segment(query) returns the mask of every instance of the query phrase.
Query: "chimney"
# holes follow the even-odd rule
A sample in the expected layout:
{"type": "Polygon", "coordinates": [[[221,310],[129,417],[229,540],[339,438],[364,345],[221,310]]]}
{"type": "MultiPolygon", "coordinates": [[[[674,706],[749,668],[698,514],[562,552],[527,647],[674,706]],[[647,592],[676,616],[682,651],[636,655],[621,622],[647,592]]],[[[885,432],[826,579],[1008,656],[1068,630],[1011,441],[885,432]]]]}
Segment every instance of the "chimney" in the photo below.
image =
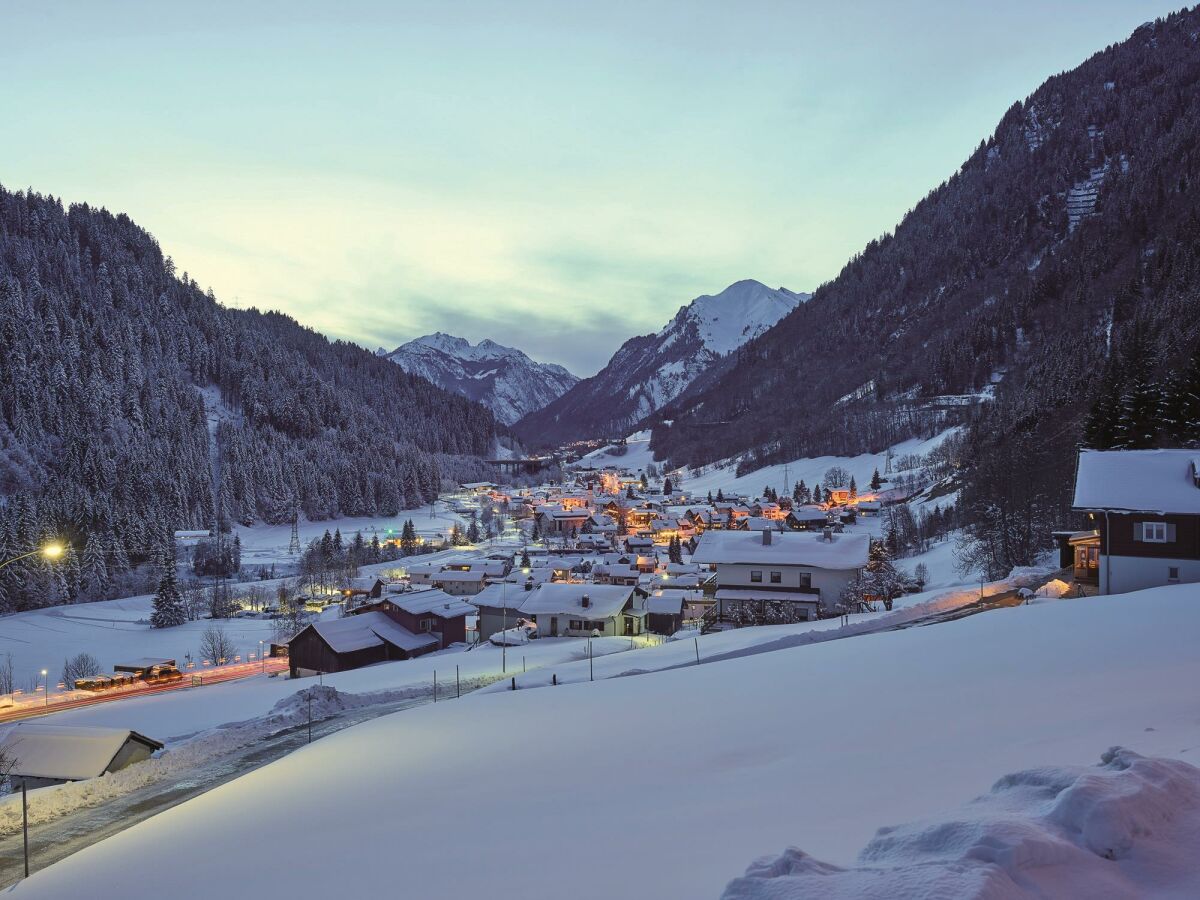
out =
{"type": "Polygon", "coordinates": [[[831,526],[826,526],[823,530],[823,539],[827,542],[833,542],[833,530],[831,526]]]}
{"type": "Polygon", "coordinates": [[[581,607],[586,609],[590,607],[590,597],[588,594],[584,594],[581,599],[581,607]]]}
{"type": "Polygon", "coordinates": [[[773,541],[773,532],[769,529],[764,529],[762,532],[762,544],[765,546],[771,546],[773,541]]]}

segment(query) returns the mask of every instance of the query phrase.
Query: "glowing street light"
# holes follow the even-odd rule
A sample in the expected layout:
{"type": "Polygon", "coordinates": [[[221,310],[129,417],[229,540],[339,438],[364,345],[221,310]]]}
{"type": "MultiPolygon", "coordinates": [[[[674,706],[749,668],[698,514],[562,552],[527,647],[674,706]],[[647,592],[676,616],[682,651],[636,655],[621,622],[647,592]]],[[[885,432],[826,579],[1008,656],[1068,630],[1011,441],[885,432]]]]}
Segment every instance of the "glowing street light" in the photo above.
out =
{"type": "Polygon", "coordinates": [[[54,560],[62,556],[65,551],[64,545],[57,542],[53,542],[25,553],[9,559],[0,564],[0,569],[19,561],[35,555],[40,555],[49,560],[54,560]]]}
{"type": "Polygon", "coordinates": [[[49,698],[48,670],[42,669],[40,674],[45,681],[45,705],[48,706],[49,698]]]}

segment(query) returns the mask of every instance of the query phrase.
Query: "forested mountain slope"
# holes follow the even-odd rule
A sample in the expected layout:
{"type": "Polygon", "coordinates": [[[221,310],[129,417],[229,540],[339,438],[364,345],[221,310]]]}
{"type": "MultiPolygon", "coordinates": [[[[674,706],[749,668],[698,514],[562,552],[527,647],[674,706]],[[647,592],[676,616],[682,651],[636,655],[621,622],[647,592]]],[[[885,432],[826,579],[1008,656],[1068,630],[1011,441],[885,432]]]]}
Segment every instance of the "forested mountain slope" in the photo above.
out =
{"type": "Polygon", "coordinates": [[[392,513],[434,497],[441,477],[483,474],[481,462],[496,433],[496,421],[484,407],[439,388],[352,344],[330,341],[281,314],[224,308],[185,275],[179,277],[152,237],[126,217],[79,205],[66,210],[52,197],[0,189],[0,535],[0,561],[54,537],[70,541],[71,554],[53,567],[13,565],[0,572],[0,610],[104,595],[131,565],[146,558],[171,530],[221,522],[288,521],[294,499],[308,518],[392,513]]]}
{"type": "Polygon", "coordinates": [[[962,465],[963,501],[981,559],[994,570],[1029,559],[1054,525],[1066,523],[1074,459],[1089,410],[1104,400],[1087,440],[1121,447],[1196,440],[1200,414],[1188,420],[1188,384],[1200,369],[1179,376],[1200,337],[1200,16],[1194,9],[1142,26],[1126,41],[1100,52],[1073,71],[1057,75],[1006,113],[996,130],[948,181],[934,189],[891,233],[873,242],[812,298],[760,338],[741,348],[736,362],[662,411],[653,446],[674,463],[698,464],[741,454],[747,470],[769,461],[880,448],[946,413],[952,396],[979,392],[1000,374],[993,401],[960,405],[972,427],[962,465]]]}

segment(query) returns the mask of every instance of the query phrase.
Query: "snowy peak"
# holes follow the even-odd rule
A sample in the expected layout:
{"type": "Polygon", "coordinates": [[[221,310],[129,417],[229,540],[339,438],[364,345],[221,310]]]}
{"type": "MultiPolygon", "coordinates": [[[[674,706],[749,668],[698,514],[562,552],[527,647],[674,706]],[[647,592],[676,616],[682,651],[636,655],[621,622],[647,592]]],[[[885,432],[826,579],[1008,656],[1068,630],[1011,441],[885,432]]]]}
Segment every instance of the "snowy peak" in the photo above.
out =
{"type": "Polygon", "coordinates": [[[753,279],[736,282],[717,294],[700,296],[680,308],[674,317],[659,332],[629,339],[597,375],[577,384],[570,392],[521,422],[521,434],[535,444],[559,443],[579,437],[604,437],[626,433],[686,390],[695,379],[750,340],[764,333],[811,296],[781,288],[773,289],[753,279]]]}
{"type": "Polygon", "coordinates": [[[577,378],[561,366],[536,362],[518,349],[504,346],[487,338],[474,345],[464,338],[439,332],[414,339],[389,353],[380,353],[406,370],[488,406],[501,421],[510,424],[553,401],[577,382],[577,378]]]}
{"type": "Polygon", "coordinates": [[[669,336],[672,329],[692,324],[705,348],[719,355],[728,354],[765,331],[808,299],[812,295],[790,291],[785,288],[772,289],[758,281],[747,279],[733,284],[716,295],[703,295],[681,308],[674,320],[659,333],[660,338],[669,336]]]}

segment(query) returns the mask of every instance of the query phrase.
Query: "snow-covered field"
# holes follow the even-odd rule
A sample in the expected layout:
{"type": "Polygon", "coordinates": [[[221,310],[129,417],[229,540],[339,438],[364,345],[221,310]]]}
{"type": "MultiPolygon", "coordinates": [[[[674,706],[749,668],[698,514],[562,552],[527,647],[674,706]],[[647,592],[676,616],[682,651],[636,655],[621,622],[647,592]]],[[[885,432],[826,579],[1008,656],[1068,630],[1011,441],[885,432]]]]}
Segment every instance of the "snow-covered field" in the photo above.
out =
{"type": "MultiPolygon", "coordinates": [[[[375,535],[382,540],[399,535],[406,520],[411,519],[419,535],[430,538],[448,533],[455,523],[465,527],[466,518],[455,513],[444,499],[434,504],[432,517],[430,505],[400,512],[396,517],[349,517],[316,522],[302,521],[297,525],[302,549],[314,540],[320,539],[327,529],[330,533],[340,529],[344,540],[351,540],[356,532],[361,532],[368,544],[375,535]]],[[[247,526],[236,526],[242,549],[242,566],[249,571],[259,566],[286,565],[295,561],[288,553],[291,535],[291,524],[247,526]]]]}
{"type": "MultiPolygon", "coordinates": [[[[534,690],[502,691],[407,711],[345,730],[73,856],[14,888],[16,896],[56,898],[76,894],[206,896],[213,884],[260,884],[265,859],[294,858],[296,834],[318,809],[349,822],[371,822],[331,850],[271,868],[273,889],[301,896],[387,894],[399,885],[420,897],[714,897],[755,859],[795,846],[835,866],[896,866],[896,858],[856,857],[881,826],[918,820],[958,822],[885,842],[904,859],[963,857],[967,863],[943,866],[943,896],[973,896],[981,863],[1019,861],[1027,885],[1071,885],[1073,876],[1107,870],[1133,887],[1108,896],[1193,896],[1194,879],[1163,890],[1179,873],[1170,824],[1154,811],[1168,808],[1184,831],[1197,815],[1183,793],[1193,770],[1138,766],[1130,755],[1100,779],[1131,772],[1129,802],[1101,802],[1098,787],[1073,808],[1053,787],[1092,783],[1077,767],[1094,765],[1113,744],[1147,756],[1188,759],[1200,749],[1200,726],[1190,685],[1200,677],[1200,588],[1180,585],[1122,596],[1051,602],[994,611],[954,622],[832,641],[631,677],[534,690]],[[1071,852],[1041,839],[1049,826],[1067,829],[1086,808],[1086,828],[1071,852]],[[1048,777],[1018,776],[995,802],[963,805],[1007,774],[1051,766],[1048,777]],[[1095,834],[1115,834],[1113,867],[1096,861],[1095,834]],[[1146,784],[1179,794],[1163,807],[1145,800],[1146,784]],[[1122,861],[1156,854],[1154,872],[1122,861]],[[397,847],[422,865],[396,867],[397,847]],[[991,827],[1001,808],[1012,827],[991,827]]],[[[842,893],[838,896],[911,896],[901,879],[885,894],[842,893]]],[[[811,886],[807,892],[743,896],[827,896],[811,886]]],[[[1015,889],[994,896],[1034,896],[1015,889]]]]}
{"type": "MultiPolygon", "coordinates": [[[[769,485],[782,492],[785,481],[785,464],[770,465],[746,475],[737,476],[737,461],[727,461],[702,468],[699,472],[687,469],[679,480],[681,487],[694,497],[721,491],[755,497],[761,495],[764,487],[769,485]]],[[[829,456],[797,459],[787,463],[786,484],[794,485],[803,479],[810,488],[824,480],[825,473],[833,466],[843,467],[854,477],[860,490],[865,490],[875,470],[885,472],[888,454],[884,452],[851,457],[829,456]]],[[[650,431],[641,431],[628,436],[624,454],[612,447],[601,448],[581,458],[574,466],[616,466],[638,472],[653,464],[663,468],[650,449],[650,431]]],[[[904,456],[928,454],[960,429],[956,426],[925,440],[913,439],[900,442],[891,448],[894,463],[904,456]]],[[[943,500],[941,505],[945,507],[950,500],[943,500]]]]}
{"type": "MultiPolygon", "coordinates": [[[[105,671],[124,661],[146,657],[173,658],[182,666],[187,653],[198,660],[201,635],[213,622],[200,619],[171,629],[150,629],[149,622],[153,601],[149,595],[100,602],[53,607],[0,617],[0,656],[11,653],[17,688],[25,690],[43,668],[48,671],[52,688],[59,678],[65,660],[81,652],[89,653],[98,659],[105,671]]],[[[269,619],[238,619],[219,622],[241,654],[258,653],[260,640],[270,642],[274,625],[269,619]]]]}
{"type": "MultiPolygon", "coordinates": [[[[782,492],[785,480],[784,464],[771,465],[742,476],[736,476],[736,463],[708,466],[701,473],[685,472],[681,487],[693,496],[701,496],[711,491],[715,494],[718,490],[755,497],[760,495],[767,484],[782,492]]],[[[884,473],[887,460],[886,452],[848,457],[830,456],[796,459],[787,464],[787,485],[794,485],[803,479],[809,488],[824,481],[825,472],[834,466],[839,466],[847,470],[855,479],[860,492],[865,490],[875,470],[884,473]]],[[[913,439],[896,444],[891,449],[894,462],[905,455],[927,455],[959,429],[951,428],[927,440],[913,439]]]]}

